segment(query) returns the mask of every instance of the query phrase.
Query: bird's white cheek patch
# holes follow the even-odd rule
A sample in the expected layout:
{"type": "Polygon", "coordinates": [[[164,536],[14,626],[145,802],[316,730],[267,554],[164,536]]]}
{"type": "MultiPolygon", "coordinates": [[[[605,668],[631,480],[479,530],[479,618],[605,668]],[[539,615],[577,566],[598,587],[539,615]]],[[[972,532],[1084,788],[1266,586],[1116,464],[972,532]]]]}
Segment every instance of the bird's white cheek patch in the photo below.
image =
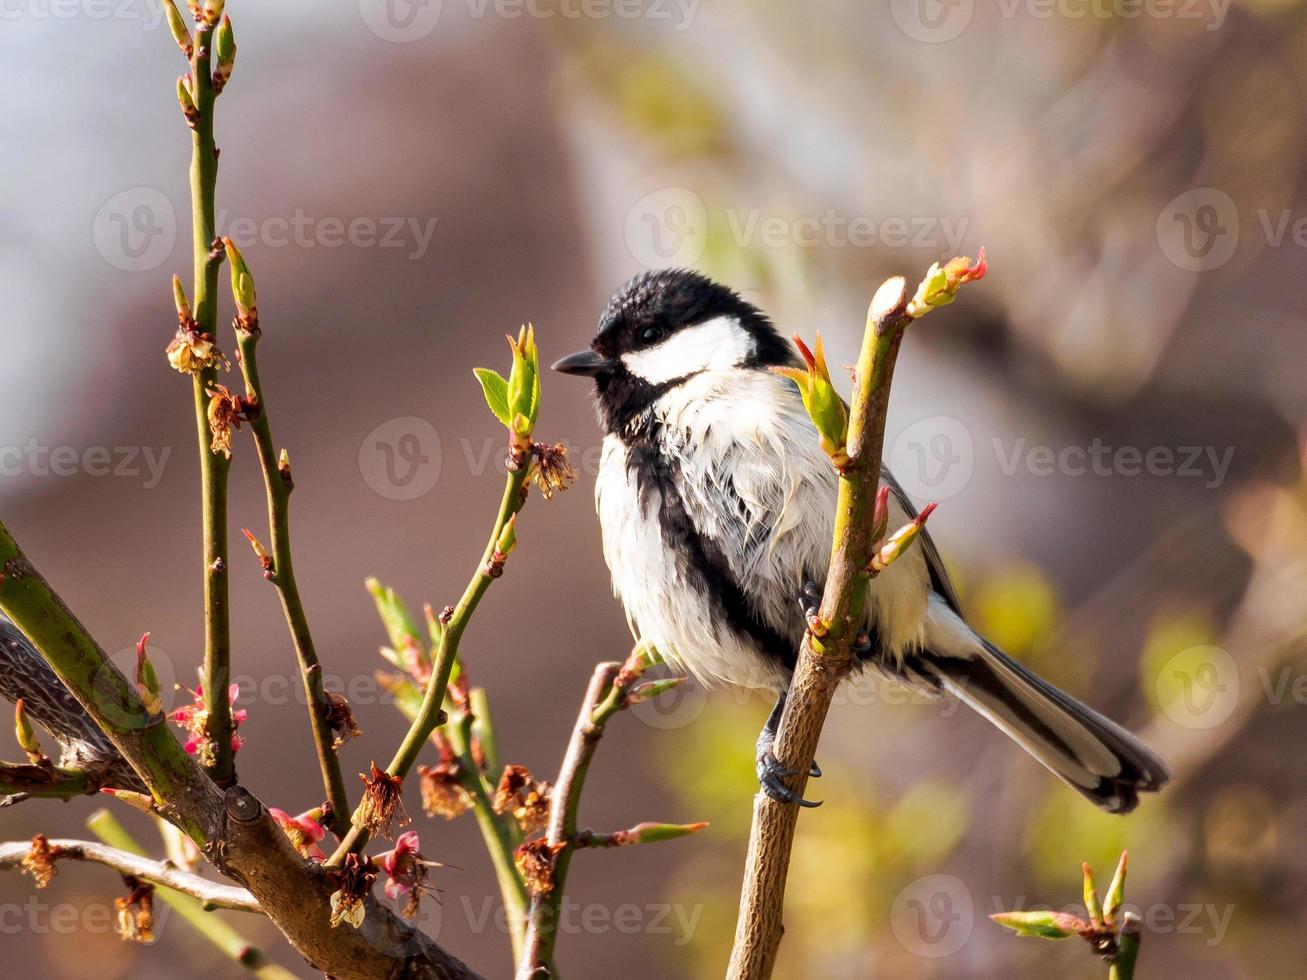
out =
{"type": "Polygon", "coordinates": [[[755,343],[753,337],[741,327],[737,319],[722,317],[680,330],[661,343],[649,349],[627,353],[621,357],[627,370],[651,384],[658,384],[708,370],[728,370],[745,362],[753,354],[755,343]]]}

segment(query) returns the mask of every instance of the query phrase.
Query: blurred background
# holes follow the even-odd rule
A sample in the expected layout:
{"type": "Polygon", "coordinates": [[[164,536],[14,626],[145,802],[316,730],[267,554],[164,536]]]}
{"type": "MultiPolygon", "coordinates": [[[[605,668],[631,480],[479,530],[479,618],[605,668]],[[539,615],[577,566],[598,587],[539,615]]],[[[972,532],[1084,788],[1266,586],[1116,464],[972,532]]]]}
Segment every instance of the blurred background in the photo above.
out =
{"type": "MultiPolygon", "coordinates": [[[[1307,17],[1296,0],[896,0],[884,5],[686,0],[361,0],[340,4],[230,2],[240,57],[218,110],[220,230],[241,245],[258,278],[263,370],[277,437],[292,454],[298,574],[330,685],[348,695],[365,734],[342,750],[348,778],[390,753],[406,725],[372,679],[385,636],[361,582],[375,574],[417,606],[452,602],[477,562],[501,488],[502,430],[486,410],[470,369],[508,364],[503,334],[533,320],[545,361],[585,346],[610,291],[641,268],[688,264],[732,284],[789,332],[823,332],[833,364],[853,361],[868,299],[883,278],[987,246],[991,275],[910,334],[895,383],[886,456],[914,498],[942,503],[931,525],[974,622],[1049,679],[1140,732],[1175,765],[1176,784],[1123,820],[1099,814],[976,716],[884,686],[840,698],[821,743],[823,808],[800,821],[778,977],[1102,976],[1084,944],[1013,939],[986,918],[1000,909],[1077,904],[1082,859],[1106,878],[1121,848],[1130,848],[1129,900],[1145,918],[1140,977],[1300,977],[1307,948],[1307,770],[1303,769],[1307,555],[1304,123],[1307,17]]],[[[0,297],[0,514],[38,565],[123,665],[145,629],[164,684],[193,684],[202,646],[197,480],[190,386],[162,356],[175,327],[168,277],[189,270],[188,135],[173,94],[183,64],[152,0],[9,0],[0,10],[0,297]]],[[[752,742],[769,706],[759,697],[689,687],[611,724],[590,777],[582,824],[607,831],[648,819],[713,823],[691,840],[580,856],[573,866],[558,963],[568,977],[719,977],[730,945],[753,790],[752,742]]],[[[464,639],[469,673],[489,690],[504,755],[549,778],[556,770],[593,662],[625,656],[630,636],[608,585],[591,498],[599,440],[584,385],[547,376],[539,436],[571,446],[577,487],[523,513],[519,550],[464,639]]],[[[0,875],[0,942],[9,970],[37,977],[227,977],[239,972],[179,920],[163,919],[152,947],[121,943],[106,913],[122,885],[106,868],[67,865],[43,892],[18,874],[0,875]]],[[[321,796],[278,600],[241,544],[233,553],[232,587],[245,745],[238,758],[242,780],[269,804],[299,813],[321,796]]],[[[493,978],[511,972],[493,876],[473,822],[416,819],[427,855],[451,863],[421,921],[454,951],[493,978]]],[[[0,839],[79,834],[98,799],[0,809],[0,839]]],[[[231,527],[264,528],[263,493],[249,441],[237,438],[231,527]]],[[[248,937],[305,977],[312,975],[267,923],[232,916],[248,937]]]]}

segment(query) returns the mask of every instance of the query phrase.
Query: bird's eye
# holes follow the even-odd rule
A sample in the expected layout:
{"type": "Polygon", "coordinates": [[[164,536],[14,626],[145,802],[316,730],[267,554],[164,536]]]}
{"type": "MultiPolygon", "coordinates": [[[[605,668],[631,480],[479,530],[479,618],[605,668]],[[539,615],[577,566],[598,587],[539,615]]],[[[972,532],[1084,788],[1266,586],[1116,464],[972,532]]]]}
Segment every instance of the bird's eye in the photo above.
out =
{"type": "Polygon", "coordinates": [[[656,325],[644,328],[639,335],[642,344],[651,345],[661,340],[665,332],[663,327],[656,325]]]}

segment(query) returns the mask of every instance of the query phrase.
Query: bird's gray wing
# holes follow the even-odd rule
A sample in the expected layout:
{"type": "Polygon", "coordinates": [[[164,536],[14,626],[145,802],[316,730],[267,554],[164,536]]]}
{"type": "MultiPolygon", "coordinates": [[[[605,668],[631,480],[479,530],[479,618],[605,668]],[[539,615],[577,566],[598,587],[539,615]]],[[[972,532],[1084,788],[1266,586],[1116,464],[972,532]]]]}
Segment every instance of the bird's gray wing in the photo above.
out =
{"type": "MultiPolygon", "coordinates": [[[[964,619],[960,603],[937,549],[927,530],[923,529],[916,542],[916,547],[920,548],[925,559],[930,577],[932,587],[946,602],[949,608],[964,619]]],[[[886,465],[882,465],[882,478],[891,489],[892,494],[911,518],[917,516],[917,511],[903,489],[886,465]]]]}

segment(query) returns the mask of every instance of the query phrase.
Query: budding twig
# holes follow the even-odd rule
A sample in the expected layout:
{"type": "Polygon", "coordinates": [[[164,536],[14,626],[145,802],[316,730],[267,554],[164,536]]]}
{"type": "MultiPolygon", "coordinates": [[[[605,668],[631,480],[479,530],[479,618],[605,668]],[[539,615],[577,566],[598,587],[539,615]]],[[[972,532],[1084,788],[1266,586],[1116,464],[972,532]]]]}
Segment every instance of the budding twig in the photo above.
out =
{"type": "MultiPolygon", "coordinates": [[[[875,558],[887,565],[898,553],[874,553],[874,546],[887,530],[888,498],[878,487],[891,380],[905,329],[916,316],[951,301],[961,283],[984,275],[983,257],[975,266],[960,259],[931,269],[911,306],[902,277],[894,277],[880,287],[870,305],[863,342],[856,369],[846,438],[841,439],[839,413],[832,404],[824,357],[804,355],[810,369],[805,377],[796,379],[820,437],[840,476],[831,560],[819,613],[805,635],[774,745],[774,754],[781,765],[796,772],[788,785],[802,795],[833,694],[852,666],[851,644],[861,623],[875,558]]],[[[735,938],[727,976],[733,980],[764,980],[771,975],[781,937],[784,890],[799,809],[760,792],[756,798],[735,938]]],[[[884,545],[901,551],[921,528],[916,521],[884,545]]]]}
{"type": "Polygon", "coordinates": [[[287,456],[278,453],[270,427],[267,397],[259,374],[258,349],[260,334],[253,278],[243,256],[229,238],[222,239],[230,264],[233,296],[239,313],[235,324],[240,365],[246,388],[246,400],[256,406],[249,421],[265,485],[271,552],[267,551],[250,532],[246,531],[266,576],[277,589],[298,661],[318,762],[331,812],[323,820],[340,835],[348,830],[350,808],[340,763],[334,746],[333,705],[324,688],[321,667],[295,576],[290,535],[289,505],[293,488],[287,456]]]}

